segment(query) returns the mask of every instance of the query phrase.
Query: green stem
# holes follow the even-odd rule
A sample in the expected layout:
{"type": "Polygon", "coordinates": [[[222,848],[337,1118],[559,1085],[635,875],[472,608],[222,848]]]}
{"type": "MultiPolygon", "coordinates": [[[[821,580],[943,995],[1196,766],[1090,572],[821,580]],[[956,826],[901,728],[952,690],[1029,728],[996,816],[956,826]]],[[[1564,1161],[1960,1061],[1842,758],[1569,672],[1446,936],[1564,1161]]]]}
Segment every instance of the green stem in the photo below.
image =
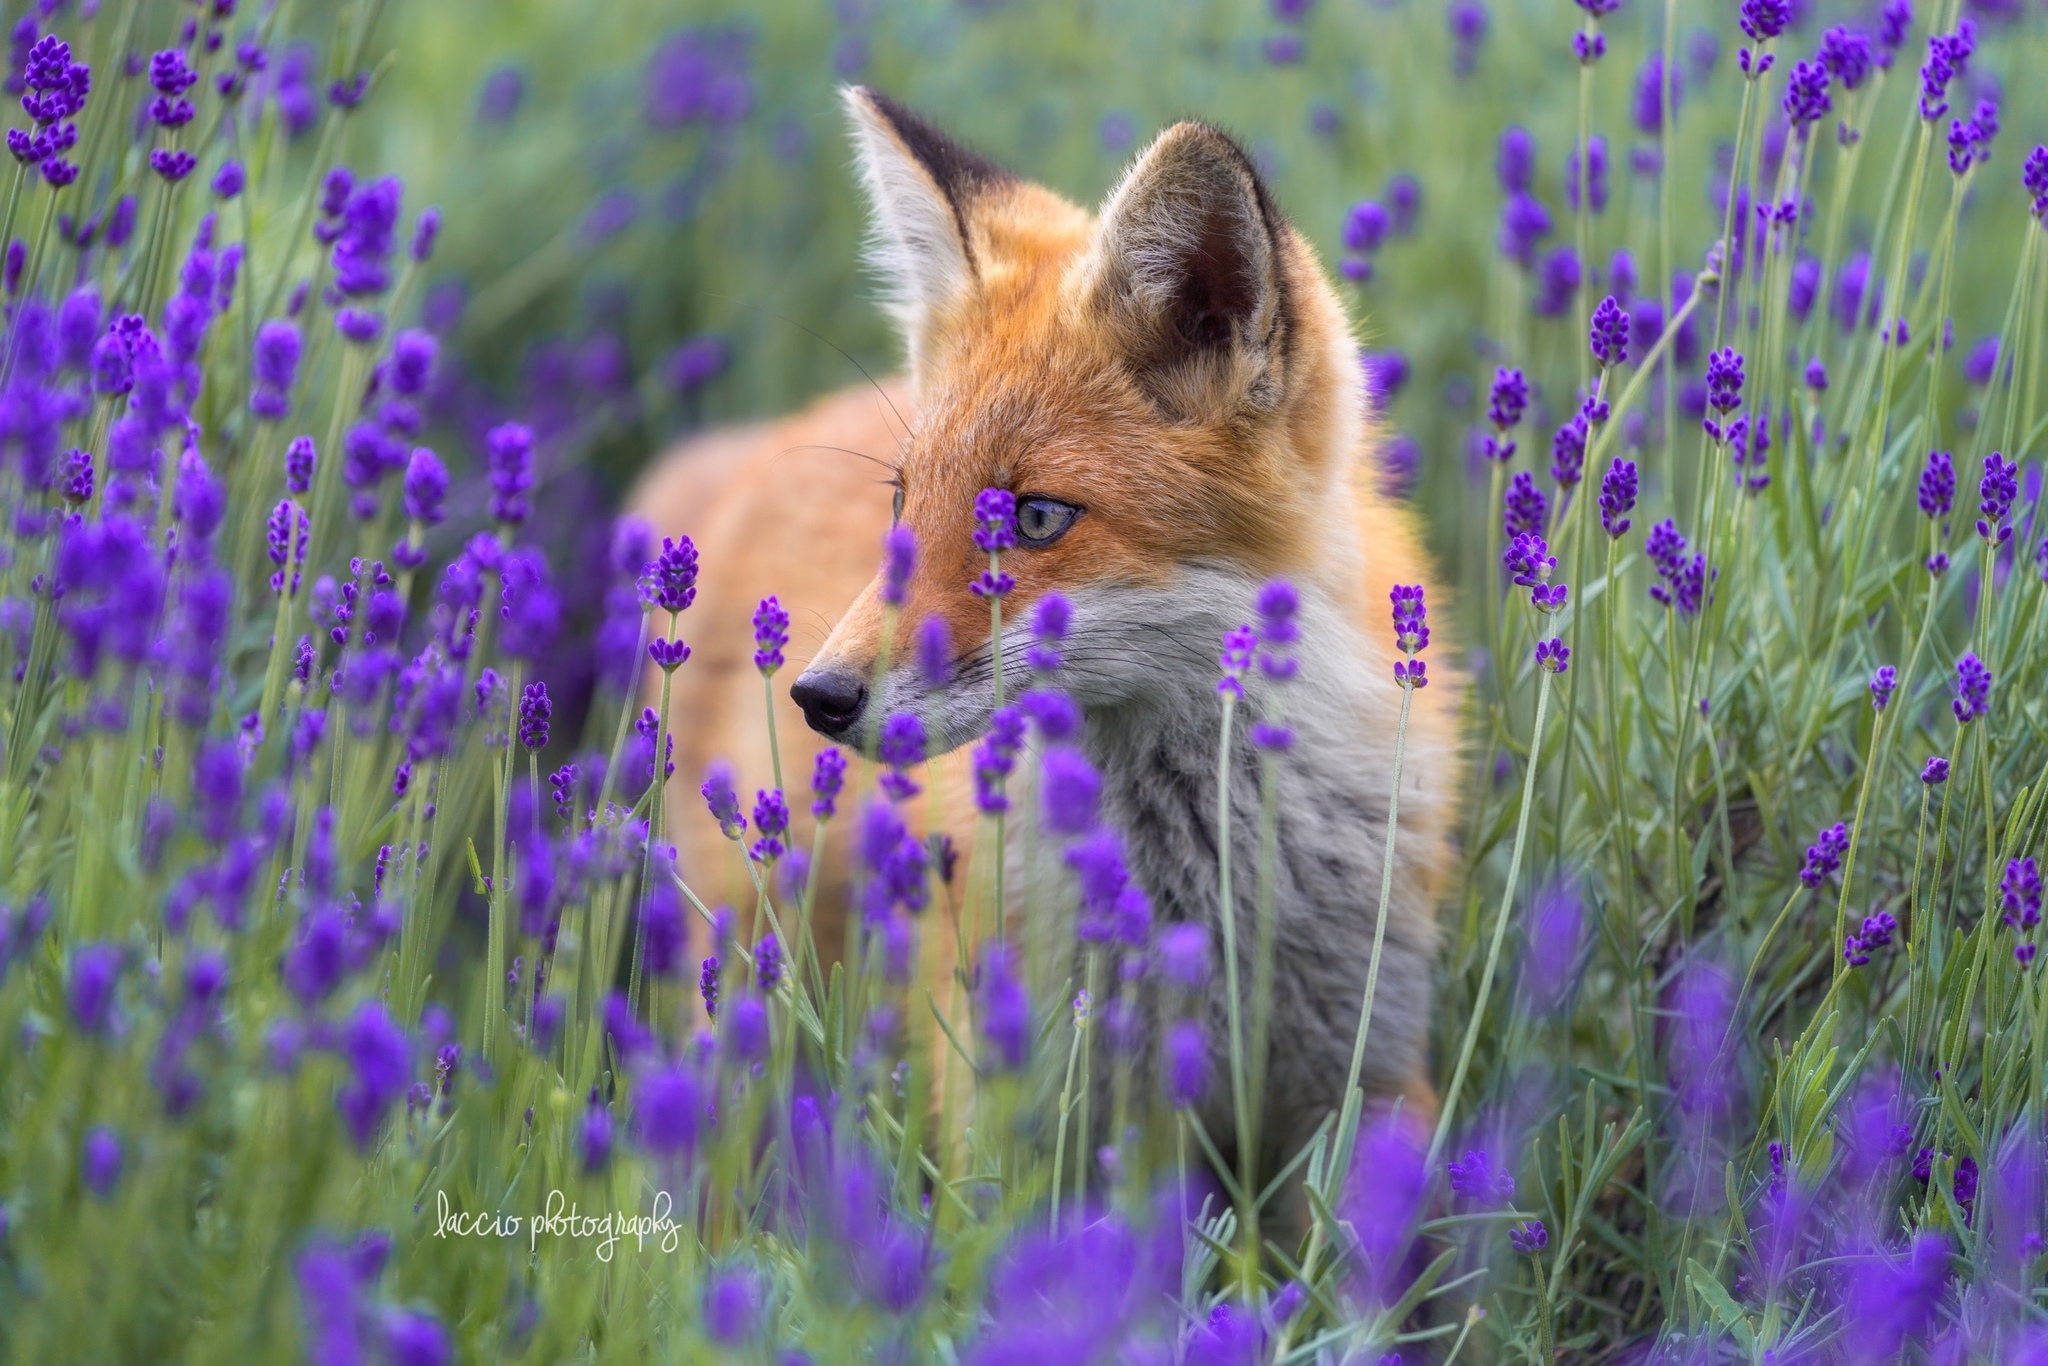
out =
{"type": "Polygon", "coordinates": [[[1537,708],[1510,866],[1497,914],[1493,935],[1458,1057],[1425,1163],[1425,1170],[1433,1170],[1450,1133],[1479,1032],[1484,1017],[1504,940],[1522,863],[1553,673],[1544,668],[1540,672],[1537,708]]]}

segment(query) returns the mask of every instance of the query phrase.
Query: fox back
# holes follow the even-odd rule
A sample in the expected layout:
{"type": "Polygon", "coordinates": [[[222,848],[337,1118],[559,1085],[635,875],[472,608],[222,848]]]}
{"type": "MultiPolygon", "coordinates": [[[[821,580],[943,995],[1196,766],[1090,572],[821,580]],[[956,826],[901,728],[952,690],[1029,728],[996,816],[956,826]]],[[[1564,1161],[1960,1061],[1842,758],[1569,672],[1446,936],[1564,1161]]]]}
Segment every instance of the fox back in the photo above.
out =
{"type": "MultiPolygon", "coordinates": [[[[735,851],[693,807],[703,763],[717,753],[766,787],[769,732],[745,623],[757,597],[777,592],[794,617],[793,687],[775,698],[785,783],[798,788],[820,742],[870,746],[881,716],[915,713],[935,753],[956,752],[931,779],[958,846],[969,850],[977,827],[958,752],[988,730],[999,664],[1007,698],[1027,683],[1030,608],[1053,591],[1074,605],[1053,685],[1080,704],[1083,748],[1102,776],[1101,810],[1160,923],[1196,921],[1220,935],[1218,650],[1224,633],[1252,619],[1260,585],[1284,577],[1300,594],[1298,673],[1286,683],[1250,676],[1243,714],[1283,721],[1299,738],[1276,757],[1279,810],[1272,1030],[1263,1114],[1272,1155],[1283,1160],[1341,1100],[1374,936],[1401,698],[1388,605],[1392,587],[1431,579],[1410,515],[1379,496],[1356,339],[1313,251],[1280,215],[1250,161],[1230,138],[1201,122],[1171,126],[1138,157],[1096,215],[969,152],[884,96],[854,88],[846,97],[874,222],[871,256],[907,346],[906,379],[838,395],[786,422],[703,437],[664,459],[634,500],[658,532],[695,535],[704,561],[692,662],[676,674],[672,713],[680,744],[670,810],[679,814],[686,877],[740,891],[735,851]],[[1015,494],[1018,544],[1001,562],[1015,581],[994,639],[989,602],[969,589],[989,560],[974,539],[976,494],[991,487],[1015,494]],[[915,566],[893,587],[876,574],[879,542],[893,520],[915,533],[915,566]],[[918,664],[917,632],[942,629],[950,647],[942,680],[918,664]]],[[[1426,1047],[1437,894],[1450,868],[1458,784],[1459,679],[1445,672],[1412,696],[1390,911],[1363,1081],[1370,1094],[1430,1104],[1426,1047]]],[[[1238,942],[1250,945],[1258,896],[1259,756],[1239,725],[1227,766],[1238,942]]],[[[820,948],[838,947],[849,894],[841,871],[817,902],[820,948]]],[[[1219,982],[1206,1005],[1214,1077],[1226,1077],[1226,1002],[1219,982]]],[[[1228,1087],[1212,1084],[1203,1114],[1212,1135],[1230,1132],[1228,1087]]]]}

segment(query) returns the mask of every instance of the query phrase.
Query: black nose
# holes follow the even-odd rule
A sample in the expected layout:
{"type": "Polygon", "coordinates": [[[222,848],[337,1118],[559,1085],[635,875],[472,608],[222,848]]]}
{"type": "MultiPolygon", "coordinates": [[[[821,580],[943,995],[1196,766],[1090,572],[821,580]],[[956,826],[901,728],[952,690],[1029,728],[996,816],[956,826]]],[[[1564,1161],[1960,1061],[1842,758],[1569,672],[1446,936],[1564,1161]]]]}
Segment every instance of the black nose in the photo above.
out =
{"type": "Polygon", "coordinates": [[[812,729],[830,737],[842,736],[859,721],[866,699],[867,689],[863,680],[850,672],[812,669],[802,674],[791,687],[791,697],[804,713],[807,722],[812,729]]]}

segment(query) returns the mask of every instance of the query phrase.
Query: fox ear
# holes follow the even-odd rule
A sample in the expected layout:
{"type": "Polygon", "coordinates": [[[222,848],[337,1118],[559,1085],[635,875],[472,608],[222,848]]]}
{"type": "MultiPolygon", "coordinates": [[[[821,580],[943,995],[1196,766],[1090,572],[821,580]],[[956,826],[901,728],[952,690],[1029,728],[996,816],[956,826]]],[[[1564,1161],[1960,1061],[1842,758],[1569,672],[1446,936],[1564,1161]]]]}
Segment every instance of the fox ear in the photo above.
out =
{"type": "Polygon", "coordinates": [[[1091,303],[1107,316],[1133,374],[1155,403],[1176,421],[1203,421],[1278,405],[1287,329],[1285,283],[1281,266],[1280,221],[1248,157],[1229,137],[1207,125],[1185,121],[1163,132],[1127,173],[1103,209],[1089,264],[1091,303]]]}
{"type": "Polygon", "coordinates": [[[868,260],[884,280],[888,305],[904,333],[914,379],[929,358],[937,324],[967,296],[979,273],[969,224],[972,201],[988,188],[1013,179],[1009,172],[948,139],[918,115],[867,87],[848,87],[842,92],[851,120],[859,171],[873,210],[868,260]]]}

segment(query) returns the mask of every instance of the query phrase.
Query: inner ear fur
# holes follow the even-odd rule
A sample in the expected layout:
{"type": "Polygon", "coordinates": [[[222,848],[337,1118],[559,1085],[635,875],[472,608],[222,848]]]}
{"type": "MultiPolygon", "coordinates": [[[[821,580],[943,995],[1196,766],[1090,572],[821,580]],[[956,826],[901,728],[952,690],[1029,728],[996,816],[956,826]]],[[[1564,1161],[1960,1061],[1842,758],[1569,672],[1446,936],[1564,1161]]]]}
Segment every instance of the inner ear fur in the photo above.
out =
{"type": "Polygon", "coordinates": [[[1176,421],[1207,421],[1246,411],[1271,411],[1281,403],[1290,314],[1284,257],[1287,231],[1249,159],[1231,138],[1209,125],[1189,122],[1168,129],[1141,156],[1106,202],[1088,265],[1088,298],[1112,326],[1132,376],[1161,410],[1176,421]]]}

